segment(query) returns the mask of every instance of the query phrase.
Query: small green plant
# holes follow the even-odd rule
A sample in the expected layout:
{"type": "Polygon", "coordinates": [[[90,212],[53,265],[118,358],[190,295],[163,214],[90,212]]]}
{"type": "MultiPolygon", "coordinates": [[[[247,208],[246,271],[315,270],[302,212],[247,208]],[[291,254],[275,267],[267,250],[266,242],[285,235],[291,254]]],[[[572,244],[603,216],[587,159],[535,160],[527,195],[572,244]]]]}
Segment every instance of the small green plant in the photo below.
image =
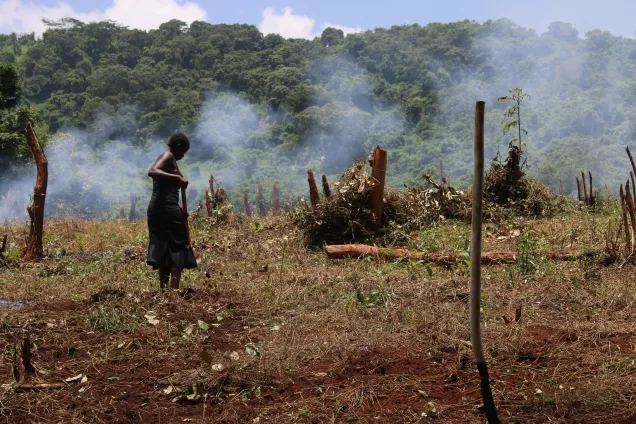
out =
{"type": "Polygon", "coordinates": [[[357,289],[354,293],[345,293],[345,295],[349,300],[349,305],[355,305],[361,307],[369,308],[380,307],[386,307],[390,300],[390,294],[382,290],[374,290],[367,294],[362,291],[361,289],[357,289]]]}
{"type": "Polygon", "coordinates": [[[519,256],[517,260],[517,268],[522,275],[529,275],[534,274],[539,270],[537,252],[541,243],[540,239],[534,237],[530,234],[525,233],[520,237],[518,250],[519,252],[519,256]]]}
{"type": "Polygon", "coordinates": [[[524,148],[522,141],[522,133],[527,135],[528,131],[521,127],[521,117],[520,119],[521,104],[525,98],[529,98],[528,94],[523,93],[523,89],[519,88],[513,88],[509,90],[510,95],[497,98],[499,102],[509,102],[511,101],[517,104],[510,107],[504,114],[503,124],[504,122],[503,133],[505,135],[513,128],[518,128],[518,136],[512,139],[509,143],[509,147],[511,147],[517,143],[520,150],[523,152],[524,148]],[[507,123],[506,122],[508,119],[515,119],[507,123]]]}
{"type": "Polygon", "coordinates": [[[103,305],[100,305],[97,309],[93,309],[87,316],[87,322],[93,330],[97,330],[110,332],[123,331],[134,332],[136,328],[136,322],[129,317],[123,310],[103,305]]]}

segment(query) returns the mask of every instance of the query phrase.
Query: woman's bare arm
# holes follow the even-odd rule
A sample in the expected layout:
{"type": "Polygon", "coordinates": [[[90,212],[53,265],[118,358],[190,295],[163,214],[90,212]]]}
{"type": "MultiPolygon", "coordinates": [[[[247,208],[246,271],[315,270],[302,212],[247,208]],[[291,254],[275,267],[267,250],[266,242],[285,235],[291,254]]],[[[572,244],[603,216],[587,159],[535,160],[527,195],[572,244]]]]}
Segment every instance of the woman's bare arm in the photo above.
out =
{"type": "Polygon", "coordinates": [[[174,155],[169,151],[161,154],[152,166],[148,172],[149,177],[163,180],[167,180],[180,181],[182,185],[187,185],[187,180],[177,174],[173,174],[166,171],[168,169],[175,169],[176,167],[174,155]]]}

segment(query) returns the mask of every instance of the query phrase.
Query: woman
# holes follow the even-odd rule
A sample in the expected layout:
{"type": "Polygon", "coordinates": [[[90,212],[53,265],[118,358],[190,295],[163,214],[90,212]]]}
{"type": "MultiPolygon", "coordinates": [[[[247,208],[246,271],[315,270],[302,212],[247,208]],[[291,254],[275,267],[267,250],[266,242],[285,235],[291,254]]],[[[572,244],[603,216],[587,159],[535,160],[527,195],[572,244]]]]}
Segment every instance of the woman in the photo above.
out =
{"type": "Polygon", "coordinates": [[[160,288],[165,288],[170,283],[171,289],[179,289],[182,269],[196,268],[197,264],[193,251],[189,245],[185,225],[186,215],[179,205],[179,192],[181,187],[187,187],[188,183],[179,170],[177,163],[188,152],[190,143],[188,139],[183,133],[175,133],[168,142],[168,151],[161,154],[148,172],[148,176],[153,179],[153,191],[147,213],[148,217],[149,243],[147,263],[155,269],[159,269],[160,288]]]}

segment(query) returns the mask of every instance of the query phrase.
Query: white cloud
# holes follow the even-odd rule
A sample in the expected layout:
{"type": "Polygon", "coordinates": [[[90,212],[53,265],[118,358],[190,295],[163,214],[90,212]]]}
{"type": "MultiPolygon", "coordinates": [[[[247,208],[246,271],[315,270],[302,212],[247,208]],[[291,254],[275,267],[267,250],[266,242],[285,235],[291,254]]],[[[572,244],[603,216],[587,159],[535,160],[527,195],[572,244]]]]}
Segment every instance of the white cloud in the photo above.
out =
{"type": "Polygon", "coordinates": [[[326,22],[322,24],[322,28],[323,30],[330,27],[333,28],[342,30],[345,35],[349,34],[353,34],[363,32],[364,30],[362,27],[358,26],[354,28],[352,27],[348,27],[336,24],[328,23],[326,22]]]}
{"type": "MultiPolygon", "coordinates": [[[[291,8],[287,7],[282,9],[282,13],[277,13],[273,8],[269,7],[262,12],[262,20],[259,26],[260,31],[266,34],[275,33],[287,38],[299,38],[312,39],[320,34],[320,32],[313,32],[316,25],[315,19],[304,15],[294,14],[291,8]]],[[[322,30],[329,27],[340,29],[346,34],[362,32],[364,28],[358,27],[354,28],[325,22],[321,26],[322,30]]]]}
{"type": "Polygon", "coordinates": [[[287,38],[303,38],[310,39],[314,37],[313,32],[315,24],[315,20],[303,15],[294,15],[291,8],[287,7],[282,9],[282,14],[277,14],[273,8],[269,7],[264,10],[262,16],[262,20],[259,26],[260,31],[266,34],[275,33],[287,38]]]}
{"type": "Polygon", "coordinates": [[[203,20],[207,19],[207,13],[195,3],[178,0],[113,0],[113,4],[104,11],[94,10],[86,13],[75,11],[69,3],[60,2],[55,6],[43,6],[30,1],[16,0],[0,0],[0,33],[7,33],[11,32],[22,33],[36,32],[39,36],[46,28],[40,19],[45,18],[53,20],[70,17],[86,22],[109,20],[115,21],[123,25],[141,29],[148,29],[157,28],[160,24],[173,19],[178,19],[189,23],[195,20],[203,20]]]}

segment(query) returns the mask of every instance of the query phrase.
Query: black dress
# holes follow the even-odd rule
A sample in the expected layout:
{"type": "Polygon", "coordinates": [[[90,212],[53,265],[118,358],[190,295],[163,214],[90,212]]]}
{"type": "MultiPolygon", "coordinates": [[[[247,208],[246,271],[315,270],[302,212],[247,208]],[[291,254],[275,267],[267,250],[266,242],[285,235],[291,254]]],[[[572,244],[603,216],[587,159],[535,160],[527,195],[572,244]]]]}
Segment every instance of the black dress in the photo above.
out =
{"type": "MultiPolygon", "coordinates": [[[[179,193],[180,187],[179,183],[169,180],[162,180],[153,178],[153,192],[147,211],[149,235],[149,242],[147,263],[157,270],[161,266],[191,269],[198,267],[192,248],[188,246],[188,240],[185,225],[185,217],[182,210],[179,206],[179,193]]],[[[174,174],[182,175],[178,169],[174,174]]]]}

